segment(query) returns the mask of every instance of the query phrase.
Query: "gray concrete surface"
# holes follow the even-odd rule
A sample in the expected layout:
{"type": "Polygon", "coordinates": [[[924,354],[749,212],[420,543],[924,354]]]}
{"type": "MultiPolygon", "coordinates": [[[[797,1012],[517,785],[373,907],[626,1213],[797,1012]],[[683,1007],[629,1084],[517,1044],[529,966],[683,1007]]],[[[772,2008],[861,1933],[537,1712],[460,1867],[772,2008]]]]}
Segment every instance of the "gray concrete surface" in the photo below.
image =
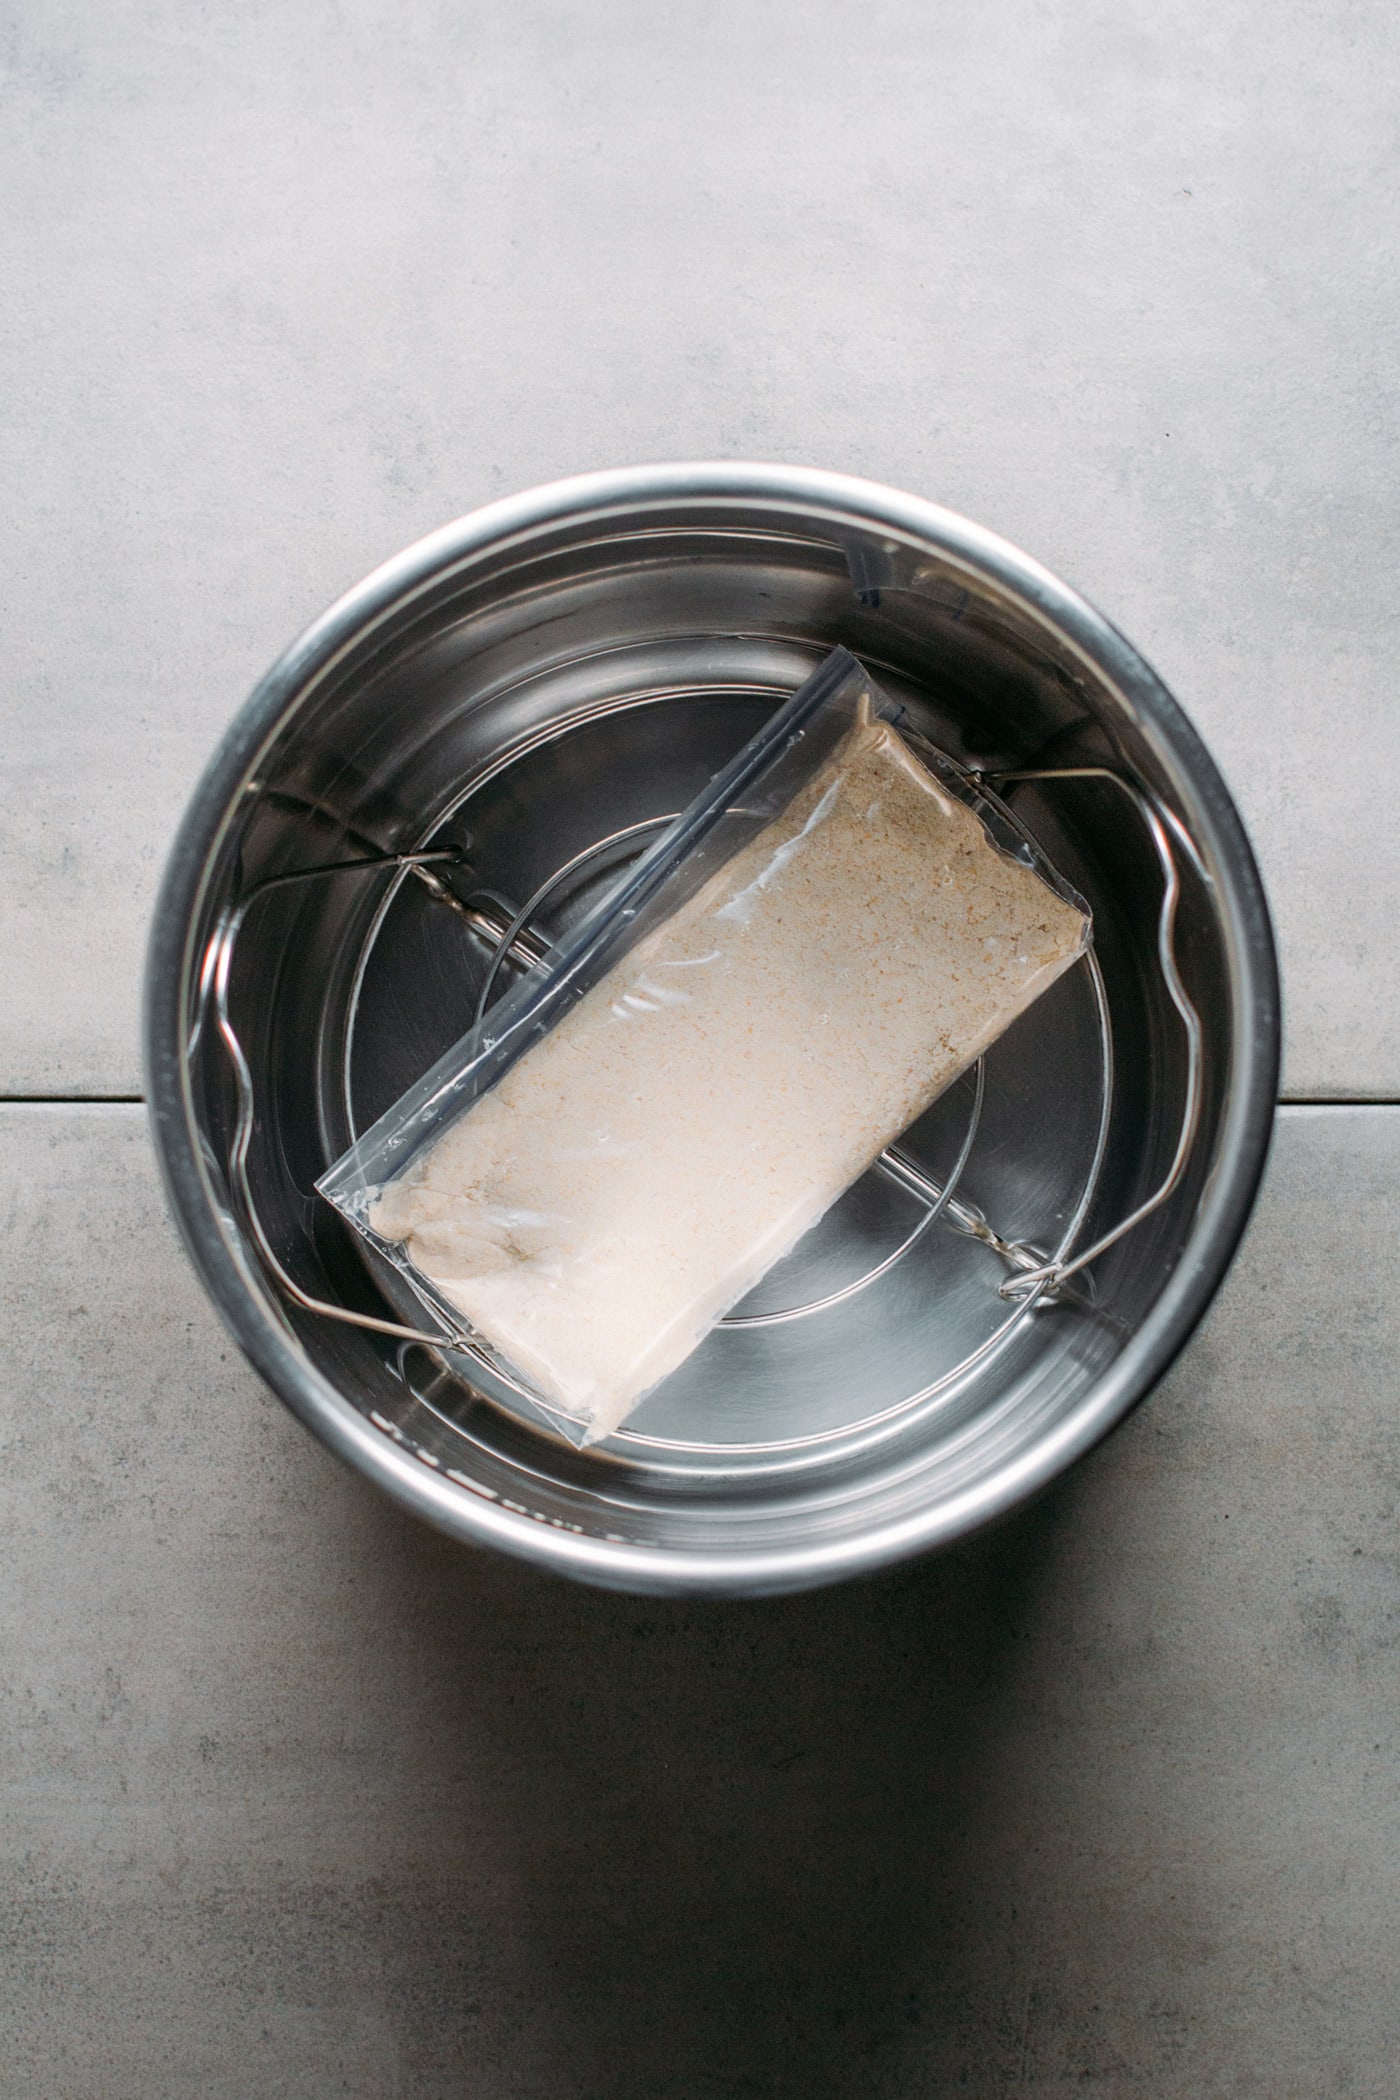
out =
{"type": "Polygon", "coordinates": [[[164,847],[199,766],[242,696],[296,629],[380,558],[476,502],[567,472],[647,457],[762,456],[858,471],[938,498],[1003,531],[1081,585],[1158,664],[1219,755],[1257,840],[1284,942],[1290,1092],[1330,1100],[1400,1100],[1397,555],[1395,10],[1372,0],[1321,10],[1251,0],[842,7],[828,0],[641,6],[640,1],[248,0],[25,0],[0,14],[0,769],[0,1094],[69,1097],[0,1112],[0,2100],[940,2100],[952,2093],[1166,2100],[1391,2100],[1399,2090],[1400,1313],[1390,1271],[1400,1217],[1400,1105],[1285,1109],[1262,1207],[1213,1317],[1155,1399],[1036,1510],[957,1554],[816,1597],[716,1609],[596,1597],[460,1551],[413,1527],[309,1443],[224,1340],[166,1224],[139,1109],[73,1099],[135,1092],[139,954],[164,847]]]}
{"type": "Polygon", "coordinates": [[[12,495],[0,519],[0,685],[7,781],[0,817],[0,1091],[93,1095],[136,1088],[135,989],[145,920],[164,846],[201,760],[253,680],[305,620],[382,556],[479,500],[573,470],[650,457],[758,455],[856,470],[943,499],[1014,538],[1079,584],[1154,658],[1217,750],[1256,834],[1279,915],[1290,991],[1287,1084],[1300,1096],[1400,1094],[1400,1008],[1390,901],[1400,880],[1400,747],[1392,731],[1397,492],[1394,90],[1400,19],[1386,0],[1321,9],[1253,0],[843,7],[830,0],[716,0],[704,7],[579,0],[381,1],[21,0],[0,22],[0,470],[12,495]]]}
{"type": "Polygon", "coordinates": [[[138,1108],[75,1106],[0,1109],[1,1533],[7,1544],[0,1655],[0,2092],[56,2100],[425,2100],[848,2100],[996,2094],[1393,2100],[1400,2039],[1394,1976],[1400,1827],[1399,1315],[1390,1267],[1400,1208],[1400,1109],[1285,1109],[1261,1210],[1215,1313],[1175,1373],[1127,1427],[1035,1510],[976,1546],[857,1587],[775,1603],[709,1608],[595,1596],[453,1548],[406,1521],[320,1452],[232,1355],[167,1228],[138,1108]]]}

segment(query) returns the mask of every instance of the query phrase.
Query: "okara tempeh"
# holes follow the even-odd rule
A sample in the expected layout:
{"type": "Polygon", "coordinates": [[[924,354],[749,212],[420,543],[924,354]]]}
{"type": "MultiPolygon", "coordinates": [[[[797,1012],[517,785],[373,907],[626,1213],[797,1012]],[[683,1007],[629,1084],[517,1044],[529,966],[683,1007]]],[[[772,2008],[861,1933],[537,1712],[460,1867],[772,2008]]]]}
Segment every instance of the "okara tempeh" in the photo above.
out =
{"type": "Polygon", "coordinates": [[[398,1181],[383,1189],[369,1217],[544,1397],[602,1437],[668,1374],[873,1161],[1083,950],[1087,920],[1030,868],[992,845],[975,813],[942,786],[887,724],[861,720],[787,808],[616,966],[398,1181]]]}

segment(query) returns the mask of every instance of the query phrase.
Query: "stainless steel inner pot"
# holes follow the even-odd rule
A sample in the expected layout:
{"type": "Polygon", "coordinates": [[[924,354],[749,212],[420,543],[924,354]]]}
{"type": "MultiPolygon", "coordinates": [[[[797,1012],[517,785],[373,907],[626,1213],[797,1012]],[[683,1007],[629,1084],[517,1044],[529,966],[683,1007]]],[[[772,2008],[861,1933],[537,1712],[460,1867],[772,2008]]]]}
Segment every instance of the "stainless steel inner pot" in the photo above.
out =
{"type": "MultiPolygon", "coordinates": [[[[750,1593],[810,1586],[951,1540],[1010,1510],[1092,1445],[1149,1390],[1201,1317],[1241,1233],[1264,1164],[1277,1081],[1280,1002],[1268,912],[1248,844],[1218,771],[1168,693],[1126,641],[1079,597],[1005,542],[945,510],[855,479],[783,468],[717,464],[626,470],[562,483],[481,510],[421,542],[346,595],[288,651],[250,698],[207,771],[175,844],[153,927],[148,983],[148,1079],[155,1136],[175,1214],[206,1285],[245,1353],[309,1428],[398,1499],[445,1530],[616,1588],[750,1593]],[[917,1199],[889,1175],[871,1174],[607,1445],[582,1454],[518,1422],[426,1351],[298,1310],[268,1279],[229,1188],[237,1097],[225,1045],[202,1019],[201,975],[221,914],[269,875],[379,854],[455,845],[454,908],[406,869],[366,869],[272,889],[252,906],[239,939],[228,997],[258,1104],[248,1174],[270,1242],[303,1289],[355,1309],[414,1315],[312,1186],[323,1168],[469,1026],[502,926],[561,869],[535,933],[556,935],[646,839],[645,821],[679,810],[838,641],[856,652],[933,743],[975,768],[1110,766],[1159,800],[1189,837],[1176,939],[1182,975],[1204,1024],[1203,1105],[1185,1174],[1169,1201],[1097,1261],[1064,1302],[1008,1303],[998,1255],[944,1217],[890,1262],[920,1217],[917,1199]],[[797,1319],[763,1318],[826,1297],[826,1309],[797,1319]]],[[[1095,912],[1095,948],[988,1055],[980,1085],[970,1074],[908,1135],[905,1150],[936,1181],[964,1157],[958,1192],[1008,1240],[1084,1246],[1160,1184],[1182,1125],[1186,1043],[1157,961],[1161,870],[1145,831],[1109,783],[1025,783],[1016,813],[1095,912]]],[[[529,963],[527,932],[497,978],[529,963]]]]}

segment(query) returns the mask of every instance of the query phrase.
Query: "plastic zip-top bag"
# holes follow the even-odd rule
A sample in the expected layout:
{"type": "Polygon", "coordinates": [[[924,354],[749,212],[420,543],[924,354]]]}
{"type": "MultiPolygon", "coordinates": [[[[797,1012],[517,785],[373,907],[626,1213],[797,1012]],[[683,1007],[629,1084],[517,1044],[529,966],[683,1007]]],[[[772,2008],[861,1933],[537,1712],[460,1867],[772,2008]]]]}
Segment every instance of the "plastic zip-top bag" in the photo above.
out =
{"type": "Polygon", "coordinates": [[[995,801],[949,760],[900,734],[896,709],[846,650],[837,649],[535,972],[525,977],[327,1172],[317,1187],[485,1362],[502,1370],[507,1401],[581,1445],[609,1435],[879,1156],[1086,948],[1089,914],[995,801]]]}

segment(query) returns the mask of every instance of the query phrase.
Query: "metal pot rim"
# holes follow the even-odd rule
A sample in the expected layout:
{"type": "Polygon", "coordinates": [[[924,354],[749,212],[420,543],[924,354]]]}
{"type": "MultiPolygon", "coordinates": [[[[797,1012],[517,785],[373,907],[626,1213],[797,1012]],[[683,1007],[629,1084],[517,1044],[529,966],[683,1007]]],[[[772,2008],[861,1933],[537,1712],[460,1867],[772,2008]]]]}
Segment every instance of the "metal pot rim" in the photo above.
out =
{"type": "Polygon", "coordinates": [[[208,766],[177,833],[156,906],[146,971],[146,1089],[155,1144],[174,1216],[209,1293],[248,1359],[311,1431],[405,1507],[449,1533],[609,1587],[712,1594],[774,1592],[830,1582],[966,1536],[1026,1501],[1102,1438],[1155,1386],[1200,1321],[1240,1239],[1261,1179],[1273,1126],[1280,1052],[1278,971],[1269,914],[1254,857],[1222,777],[1185,716],[1145,660],[1090,603],[1004,539],[940,506],[854,477],[786,466],[716,462],[633,467],[571,478],[482,507],[420,540],[342,596],[287,649],[245,702],[208,766]],[[1233,969],[1236,1063],[1213,1175],[1182,1257],[1146,1322],[1080,1404],[1043,1440],[959,1494],[850,1538],[742,1553],[654,1548],[556,1529],[457,1487],[375,1427],[314,1365],[273,1312],[243,1250],[221,1220],[202,1158],[181,1034],[194,939],[215,848],[286,709],[378,622],[483,553],[551,526],[711,502],[718,508],[748,501],[913,542],[1005,589],[1113,689],[1194,815],[1233,969]]]}

